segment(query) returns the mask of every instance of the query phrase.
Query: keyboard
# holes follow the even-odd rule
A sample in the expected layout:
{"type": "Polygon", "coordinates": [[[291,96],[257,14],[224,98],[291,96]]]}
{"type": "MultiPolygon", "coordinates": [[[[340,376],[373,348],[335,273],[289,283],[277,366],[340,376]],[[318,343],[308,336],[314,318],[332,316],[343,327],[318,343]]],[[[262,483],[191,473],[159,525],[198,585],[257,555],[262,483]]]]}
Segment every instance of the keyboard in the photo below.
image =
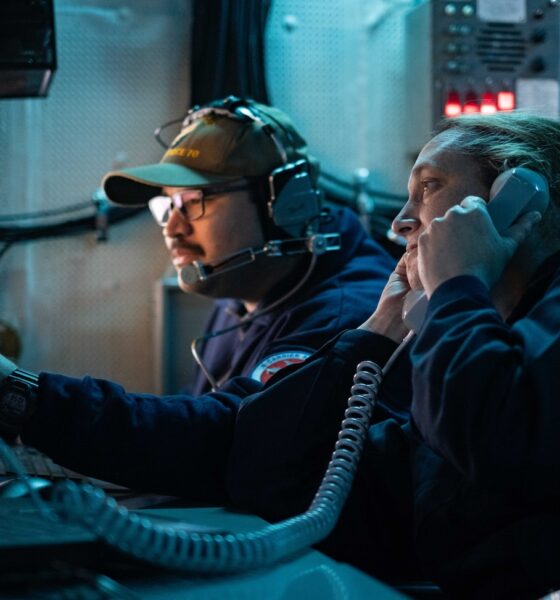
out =
{"type": "MultiPolygon", "coordinates": [[[[29,475],[51,479],[61,479],[65,478],[78,479],[83,479],[84,477],[65,468],[55,463],[48,457],[36,449],[26,446],[19,445],[11,447],[11,449],[21,464],[23,468],[29,475]]],[[[0,475],[11,475],[16,473],[0,458],[0,475]]]]}

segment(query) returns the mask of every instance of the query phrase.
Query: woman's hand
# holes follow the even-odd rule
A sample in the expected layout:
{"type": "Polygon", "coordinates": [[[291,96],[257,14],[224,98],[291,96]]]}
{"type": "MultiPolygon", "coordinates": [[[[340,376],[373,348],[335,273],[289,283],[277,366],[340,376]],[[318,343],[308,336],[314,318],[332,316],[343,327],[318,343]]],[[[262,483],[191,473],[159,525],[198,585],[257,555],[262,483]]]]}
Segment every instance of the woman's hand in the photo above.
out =
{"type": "Polygon", "coordinates": [[[519,218],[501,235],[494,226],[483,199],[473,196],[467,196],[461,203],[449,209],[443,217],[434,219],[424,232],[420,235],[418,242],[418,263],[419,273],[423,286],[429,297],[442,282],[460,275],[475,275],[490,289],[495,285],[507,264],[511,259],[518,247],[529,235],[533,227],[541,218],[540,213],[534,211],[525,214],[519,218]]]}
{"type": "Polygon", "coordinates": [[[359,328],[368,330],[388,337],[398,343],[402,341],[409,331],[402,318],[403,303],[407,293],[411,290],[406,273],[406,254],[404,254],[398,262],[383,291],[377,307],[375,311],[366,322],[362,324],[359,328]]]}

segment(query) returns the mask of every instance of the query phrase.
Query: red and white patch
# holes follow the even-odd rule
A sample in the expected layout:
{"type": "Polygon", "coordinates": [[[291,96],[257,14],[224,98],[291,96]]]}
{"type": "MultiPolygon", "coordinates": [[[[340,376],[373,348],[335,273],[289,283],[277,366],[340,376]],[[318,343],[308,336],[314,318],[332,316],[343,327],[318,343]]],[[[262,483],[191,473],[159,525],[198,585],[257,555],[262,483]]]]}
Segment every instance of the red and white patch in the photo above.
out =
{"type": "Polygon", "coordinates": [[[256,366],[251,376],[254,379],[262,383],[266,383],[274,374],[288,365],[300,363],[307,359],[311,354],[310,352],[298,351],[292,351],[288,352],[283,352],[269,356],[263,360],[256,366]]]}

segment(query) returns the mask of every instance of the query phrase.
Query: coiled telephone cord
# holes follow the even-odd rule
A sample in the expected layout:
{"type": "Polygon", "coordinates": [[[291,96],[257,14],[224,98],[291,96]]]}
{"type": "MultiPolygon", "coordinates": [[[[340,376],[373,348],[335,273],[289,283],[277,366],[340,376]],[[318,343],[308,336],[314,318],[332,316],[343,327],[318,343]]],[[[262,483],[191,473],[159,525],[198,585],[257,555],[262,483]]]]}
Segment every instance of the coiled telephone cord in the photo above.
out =
{"type": "MultiPolygon", "coordinates": [[[[324,539],[334,528],[351,488],[367,432],[382,375],[382,369],[374,362],[364,361],[358,365],[338,439],[328,467],[316,494],[306,513],[266,526],[253,532],[225,534],[193,533],[172,529],[131,512],[120,506],[100,489],[90,485],[65,481],[55,486],[48,510],[64,520],[82,524],[109,544],[134,557],[162,567],[185,571],[227,573],[266,566],[324,539]]],[[[35,500],[45,511],[45,502],[34,494],[35,500]]],[[[6,454],[6,445],[1,453],[6,454]]]]}

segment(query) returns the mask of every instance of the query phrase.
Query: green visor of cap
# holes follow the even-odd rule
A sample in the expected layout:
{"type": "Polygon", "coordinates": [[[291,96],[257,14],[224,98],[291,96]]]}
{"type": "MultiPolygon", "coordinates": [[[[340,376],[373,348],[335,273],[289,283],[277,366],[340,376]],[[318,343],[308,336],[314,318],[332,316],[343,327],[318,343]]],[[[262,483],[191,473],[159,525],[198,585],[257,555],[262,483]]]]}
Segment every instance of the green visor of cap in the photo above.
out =
{"type": "Polygon", "coordinates": [[[165,186],[170,187],[201,187],[217,183],[233,181],[239,179],[239,175],[227,175],[193,170],[181,165],[170,163],[158,163],[108,173],[102,180],[102,187],[108,199],[117,204],[131,206],[138,206],[147,204],[150,199],[161,193],[161,188],[165,186]]]}

